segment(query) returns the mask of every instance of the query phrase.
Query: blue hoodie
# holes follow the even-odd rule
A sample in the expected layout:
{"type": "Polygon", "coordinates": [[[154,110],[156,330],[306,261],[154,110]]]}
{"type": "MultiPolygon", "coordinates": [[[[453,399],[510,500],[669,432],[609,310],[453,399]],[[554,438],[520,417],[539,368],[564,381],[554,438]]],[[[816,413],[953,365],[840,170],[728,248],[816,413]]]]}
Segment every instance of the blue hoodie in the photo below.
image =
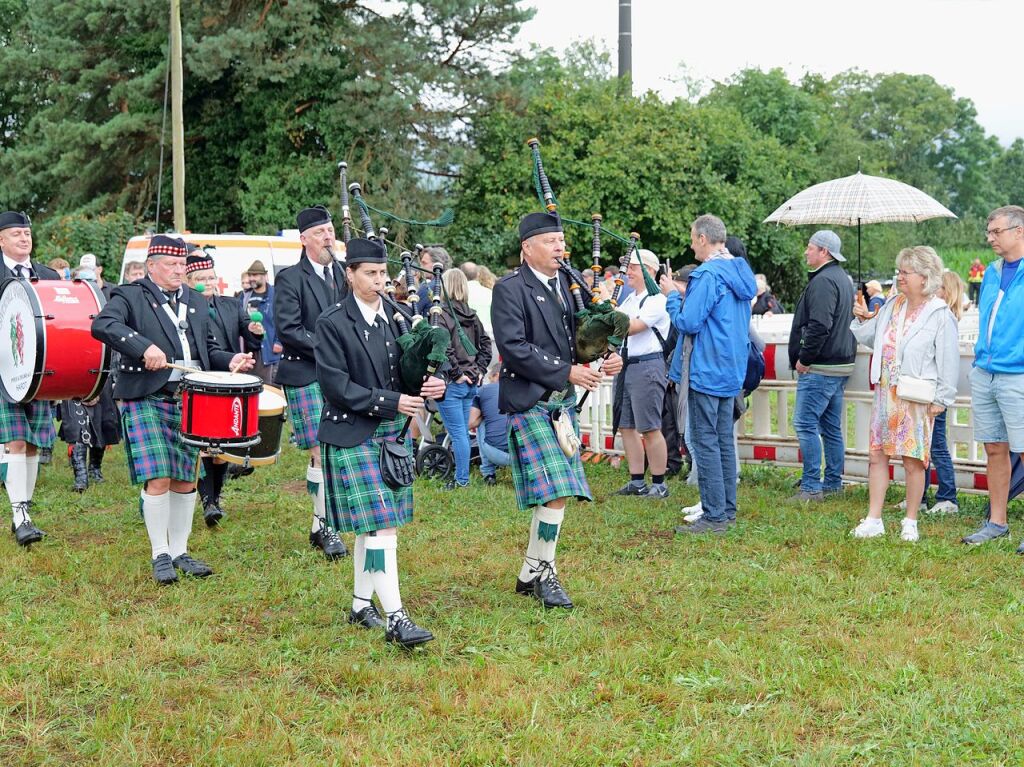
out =
{"type": "Polygon", "coordinates": [[[678,306],[682,298],[678,293],[669,294],[667,310],[676,328],[682,333],[695,336],[689,371],[690,387],[699,392],[719,397],[734,397],[740,394],[747,369],[751,301],[756,295],[756,285],[753,273],[744,259],[713,257],[691,273],[681,313],[678,306]]]}
{"type": "Polygon", "coordinates": [[[979,333],[975,348],[975,366],[990,373],[1011,374],[1024,373],[1024,274],[1024,268],[1019,268],[1002,299],[989,340],[988,328],[1000,289],[1002,274],[1003,259],[998,259],[987,267],[981,285],[979,299],[979,333]]]}

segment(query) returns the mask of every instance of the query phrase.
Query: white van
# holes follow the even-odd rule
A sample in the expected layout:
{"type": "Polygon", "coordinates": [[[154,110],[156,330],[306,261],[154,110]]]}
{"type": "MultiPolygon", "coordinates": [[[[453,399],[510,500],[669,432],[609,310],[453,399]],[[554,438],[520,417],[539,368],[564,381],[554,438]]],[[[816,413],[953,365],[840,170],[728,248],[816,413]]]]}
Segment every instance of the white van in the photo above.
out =
{"type": "MultiPolygon", "coordinates": [[[[241,289],[241,276],[255,260],[261,261],[267,270],[269,281],[274,282],[277,274],[286,267],[298,263],[302,249],[297,230],[287,230],[280,236],[253,236],[241,234],[227,234],[215,235],[191,233],[185,235],[169,234],[169,236],[177,236],[189,243],[201,246],[212,246],[209,252],[214,259],[219,282],[219,294],[230,296],[241,289]]],[[[123,268],[118,281],[123,281],[125,267],[131,262],[142,262],[146,260],[149,236],[135,236],[128,241],[125,251],[123,268]]]]}

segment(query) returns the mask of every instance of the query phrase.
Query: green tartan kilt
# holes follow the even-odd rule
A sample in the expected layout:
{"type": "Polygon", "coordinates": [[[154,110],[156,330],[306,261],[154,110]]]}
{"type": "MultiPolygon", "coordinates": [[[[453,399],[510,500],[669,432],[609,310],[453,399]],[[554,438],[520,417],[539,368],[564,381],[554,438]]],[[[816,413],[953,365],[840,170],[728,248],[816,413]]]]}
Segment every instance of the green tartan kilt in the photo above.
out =
{"type": "Polygon", "coordinates": [[[181,400],[168,401],[147,397],[137,400],[126,400],[121,403],[120,411],[130,478],[133,484],[140,484],[153,479],[169,478],[191,483],[196,482],[200,472],[199,448],[188,445],[181,439],[181,400]]]}
{"type": "Polygon", "coordinates": [[[52,448],[56,438],[53,415],[52,402],[40,400],[26,403],[14,404],[0,400],[0,443],[7,443],[22,440],[32,445],[46,449],[52,448]]]}
{"type": "Polygon", "coordinates": [[[317,446],[321,414],[324,401],[319,383],[315,381],[305,386],[283,386],[288,406],[288,413],[297,445],[300,449],[307,450],[317,446]]]}
{"type": "Polygon", "coordinates": [[[325,491],[327,524],[336,531],[363,534],[378,530],[401,526],[413,519],[413,487],[393,489],[385,484],[381,475],[379,463],[380,444],[373,439],[396,436],[404,425],[406,417],[400,415],[394,419],[381,422],[372,436],[362,443],[353,447],[340,447],[326,443],[320,443],[325,491]]]}
{"type": "Polygon", "coordinates": [[[568,459],[558,444],[549,412],[564,406],[566,412],[570,414],[575,431],[579,434],[579,426],[573,400],[550,406],[546,403],[539,403],[527,412],[509,414],[509,446],[510,464],[517,503],[520,509],[526,510],[559,498],[575,497],[581,500],[593,500],[579,453],[568,459]]]}

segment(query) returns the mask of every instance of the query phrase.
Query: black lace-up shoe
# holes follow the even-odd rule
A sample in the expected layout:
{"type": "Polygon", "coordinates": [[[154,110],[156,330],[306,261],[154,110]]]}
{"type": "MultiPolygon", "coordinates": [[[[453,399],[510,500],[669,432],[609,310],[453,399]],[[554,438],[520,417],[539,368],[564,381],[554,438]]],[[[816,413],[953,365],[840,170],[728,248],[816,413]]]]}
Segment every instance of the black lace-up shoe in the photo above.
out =
{"type": "Polygon", "coordinates": [[[31,521],[26,519],[16,528],[12,525],[12,531],[18,545],[27,547],[34,543],[41,541],[45,535],[44,531],[34,526],[31,521]]]}
{"type": "Polygon", "coordinates": [[[557,608],[570,609],[574,606],[560,582],[552,563],[541,561],[538,576],[534,583],[533,596],[541,602],[546,609],[557,608]]]}
{"type": "Polygon", "coordinates": [[[311,532],[309,538],[311,546],[321,549],[326,559],[331,560],[336,560],[348,556],[349,553],[346,546],[337,533],[332,530],[322,527],[318,532],[311,532]]]}
{"type": "Polygon", "coordinates": [[[394,642],[407,649],[430,641],[434,639],[433,633],[416,625],[408,616],[403,609],[388,617],[388,627],[385,632],[385,642],[394,642]]]}
{"type": "Polygon", "coordinates": [[[357,612],[353,609],[349,612],[348,621],[351,624],[358,625],[368,629],[383,628],[385,623],[374,605],[372,603],[357,612]]]}

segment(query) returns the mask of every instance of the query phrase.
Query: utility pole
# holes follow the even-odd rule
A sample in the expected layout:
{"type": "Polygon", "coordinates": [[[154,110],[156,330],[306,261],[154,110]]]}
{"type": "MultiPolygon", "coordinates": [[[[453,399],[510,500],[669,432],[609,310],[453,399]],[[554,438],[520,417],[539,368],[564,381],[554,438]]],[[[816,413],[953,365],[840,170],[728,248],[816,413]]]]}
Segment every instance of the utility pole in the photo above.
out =
{"type": "Polygon", "coordinates": [[[180,13],[180,0],[171,0],[170,26],[171,30],[171,96],[172,118],[172,175],[174,231],[179,232],[186,232],[185,203],[184,189],[185,178],[183,123],[183,76],[182,53],[182,35],[180,13]]]}
{"type": "Polygon", "coordinates": [[[632,59],[631,6],[631,0],[619,0],[619,24],[618,47],[618,74],[621,92],[626,95],[631,95],[632,59]]]}

